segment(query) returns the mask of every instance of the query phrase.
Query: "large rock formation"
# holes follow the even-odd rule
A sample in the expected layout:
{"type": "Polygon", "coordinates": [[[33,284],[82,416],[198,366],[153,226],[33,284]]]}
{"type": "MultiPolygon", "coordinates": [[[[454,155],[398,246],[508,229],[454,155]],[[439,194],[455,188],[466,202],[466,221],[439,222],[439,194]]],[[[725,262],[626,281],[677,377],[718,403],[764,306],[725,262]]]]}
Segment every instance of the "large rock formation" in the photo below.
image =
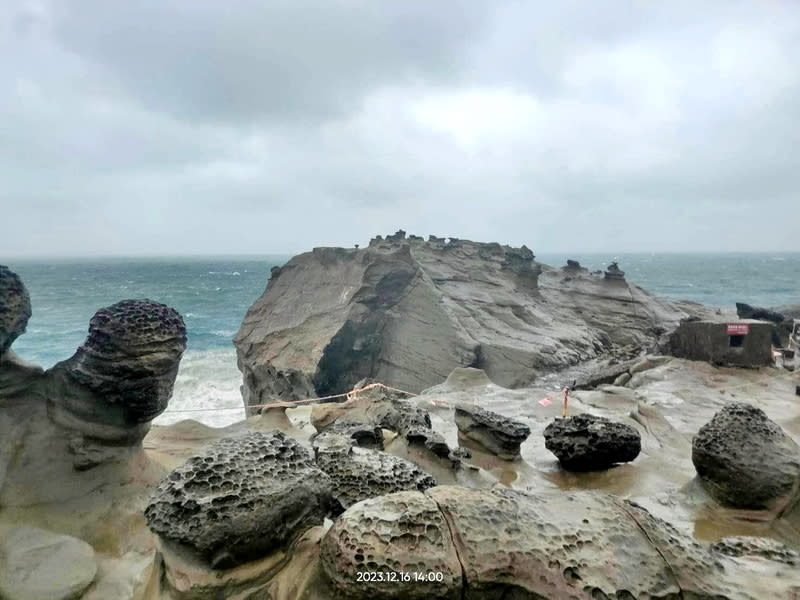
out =
{"type": "Polygon", "coordinates": [[[28,291],[17,274],[9,270],[6,266],[0,265],[0,357],[11,347],[15,339],[25,332],[28,320],[31,316],[31,305],[28,291]]]}
{"type": "Polygon", "coordinates": [[[582,414],[572,417],[554,420],[544,429],[545,447],[555,454],[564,469],[575,471],[587,471],[607,469],[617,463],[629,462],[635,459],[641,450],[641,436],[633,427],[590,414],[582,414]]]}
{"type": "Polygon", "coordinates": [[[763,554],[751,561],[711,552],[634,503],[599,493],[528,494],[501,488],[483,491],[445,485],[420,492],[401,492],[355,504],[339,518],[323,540],[321,555],[323,570],[340,597],[352,600],[407,598],[499,600],[506,597],[533,600],[557,598],[647,600],[655,598],[713,598],[721,600],[762,600],[766,598],[789,598],[790,591],[800,584],[800,574],[786,568],[786,562],[763,554]]]}
{"type": "Polygon", "coordinates": [[[330,482],[328,477],[314,466],[310,454],[295,441],[277,430],[269,433],[251,433],[243,437],[222,439],[174,470],[159,485],[144,513],[149,527],[164,540],[182,545],[195,553],[213,569],[227,569],[265,556],[286,546],[307,529],[322,522],[330,507],[330,482]]]}
{"type": "Polygon", "coordinates": [[[800,496],[800,447],[780,426],[768,418],[761,409],[743,402],[734,402],[720,410],[708,423],[701,427],[692,444],[692,459],[700,480],[713,497],[726,506],[751,509],[767,509],[779,513],[796,502],[800,496]]]}
{"type": "Polygon", "coordinates": [[[542,267],[528,248],[432,237],[429,241],[400,232],[385,239],[375,238],[366,249],[320,248],[295,257],[273,274],[263,295],[251,306],[235,339],[246,405],[346,392],[365,376],[414,393],[440,382],[455,368],[469,366],[483,368],[494,382],[509,387],[524,386],[540,375],[622,348],[649,348],[687,314],[620,279],[608,280],[595,274],[542,267]]]}

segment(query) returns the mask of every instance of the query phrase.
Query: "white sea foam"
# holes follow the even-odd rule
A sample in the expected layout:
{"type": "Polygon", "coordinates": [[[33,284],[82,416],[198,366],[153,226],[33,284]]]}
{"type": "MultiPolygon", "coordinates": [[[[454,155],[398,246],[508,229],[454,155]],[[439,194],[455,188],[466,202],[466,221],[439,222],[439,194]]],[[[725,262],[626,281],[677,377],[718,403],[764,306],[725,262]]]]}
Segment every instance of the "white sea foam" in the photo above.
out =
{"type": "Polygon", "coordinates": [[[175,384],[173,396],[166,411],[155,420],[156,424],[165,425],[188,419],[192,419],[214,427],[222,427],[243,419],[245,415],[240,388],[242,377],[236,365],[236,356],[234,348],[221,348],[201,351],[187,351],[182,359],[175,384]]]}

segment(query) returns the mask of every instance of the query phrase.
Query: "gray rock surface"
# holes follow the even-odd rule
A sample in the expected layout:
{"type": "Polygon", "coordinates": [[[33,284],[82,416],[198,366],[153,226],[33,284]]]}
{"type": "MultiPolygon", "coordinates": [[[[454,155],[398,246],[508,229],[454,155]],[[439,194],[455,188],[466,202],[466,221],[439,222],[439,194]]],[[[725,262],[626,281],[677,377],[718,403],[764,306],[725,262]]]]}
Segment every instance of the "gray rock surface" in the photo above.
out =
{"type": "Polygon", "coordinates": [[[186,346],[186,328],[180,315],[168,306],[148,300],[124,300],[97,312],[90,321],[88,337],[72,357],[55,365],[52,370],[52,376],[62,378],[92,392],[94,398],[87,400],[77,396],[55,398],[62,406],[80,420],[123,426],[131,426],[149,422],[165,409],[170,398],[181,357],[186,346]]]}
{"type": "Polygon", "coordinates": [[[94,551],[90,545],[79,539],[27,526],[13,527],[0,537],[0,598],[7,600],[76,600],[96,578],[97,564],[94,551]]]}
{"type": "Polygon", "coordinates": [[[406,400],[402,399],[403,395],[384,388],[373,388],[346,402],[318,404],[312,408],[311,422],[319,433],[324,432],[340,419],[346,419],[345,428],[354,422],[363,424],[372,429],[381,428],[396,432],[406,438],[409,443],[423,446],[438,456],[443,457],[449,456],[451,450],[441,435],[432,429],[430,417],[427,411],[406,400]]]}
{"type": "Polygon", "coordinates": [[[738,508],[774,510],[779,513],[797,500],[800,477],[800,447],[780,426],[768,418],[761,409],[744,402],[733,402],[716,413],[713,418],[700,429],[692,442],[692,459],[700,480],[715,499],[724,505],[738,508]]]}
{"type": "Polygon", "coordinates": [[[635,504],[609,495],[589,492],[549,494],[524,493],[503,488],[480,490],[441,485],[422,492],[401,492],[355,504],[339,518],[322,542],[322,569],[342,598],[354,600],[381,598],[411,598],[497,600],[512,598],[651,600],[655,598],[688,598],[724,600],[762,600],[766,598],[789,598],[790,590],[800,583],[800,574],[786,569],[786,563],[761,557],[757,560],[736,559],[708,550],[635,504]],[[395,581],[357,582],[358,572],[442,572],[442,582],[395,581]]]}
{"type": "Polygon", "coordinates": [[[0,357],[11,347],[15,339],[25,332],[28,321],[32,314],[29,294],[25,286],[17,274],[13,272],[4,265],[0,265],[0,357]]]}
{"type": "Polygon", "coordinates": [[[749,536],[734,536],[721,539],[710,546],[710,551],[733,557],[761,557],[773,561],[784,563],[791,566],[800,566],[800,553],[775,540],[768,538],[749,536]]]}
{"type": "Polygon", "coordinates": [[[530,435],[530,428],[525,424],[484,409],[472,403],[460,403],[455,406],[455,422],[459,431],[459,435],[469,439],[501,458],[510,460],[520,457],[520,446],[530,435]]]}
{"type": "Polygon", "coordinates": [[[585,272],[542,268],[528,248],[432,237],[429,241],[397,235],[375,239],[365,249],[319,248],[293,258],[271,278],[264,294],[250,308],[235,339],[239,366],[243,373],[245,406],[273,401],[347,392],[358,381],[366,377],[415,393],[443,381],[454,368],[472,366],[485,370],[494,383],[508,387],[524,387],[539,376],[629,346],[637,350],[651,347],[688,314],[632,285],[585,272]]]}
{"type": "Polygon", "coordinates": [[[343,452],[323,452],[317,458],[317,466],[331,478],[334,513],[339,514],[354,504],[365,499],[400,491],[413,490],[423,491],[438,484],[435,479],[412,462],[377,450],[358,448],[351,448],[343,452]]]}
{"type": "Polygon", "coordinates": [[[267,433],[250,433],[242,437],[223,439],[209,446],[203,453],[191,458],[167,476],[159,485],[145,510],[147,522],[152,531],[168,541],[178,543],[191,549],[213,568],[230,568],[266,555],[285,546],[311,526],[321,524],[329,509],[330,501],[330,482],[328,476],[315,467],[310,454],[295,441],[277,430],[267,433]]]}
{"type": "Polygon", "coordinates": [[[571,417],[553,420],[544,430],[545,447],[555,454],[564,469],[575,471],[587,471],[607,469],[615,464],[629,462],[635,459],[641,450],[641,437],[638,431],[629,425],[612,421],[606,418],[584,413],[571,417]]]}

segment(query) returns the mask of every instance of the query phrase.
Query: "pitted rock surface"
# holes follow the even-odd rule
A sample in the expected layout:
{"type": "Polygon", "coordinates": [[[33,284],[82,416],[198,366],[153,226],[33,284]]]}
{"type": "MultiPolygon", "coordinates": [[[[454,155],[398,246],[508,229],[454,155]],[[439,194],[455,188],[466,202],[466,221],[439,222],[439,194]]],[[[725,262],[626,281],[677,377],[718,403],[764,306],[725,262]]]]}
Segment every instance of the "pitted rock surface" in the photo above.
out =
{"type": "Polygon", "coordinates": [[[749,404],[736,402],[726,406],[701,428],[693,440],[692,449],[692,459],[700,480],[715,499],[725,505],[738,508],[780,510],[796,499],[798,482],[800,478],[800,447],[774,422],[760,409],[749,404]]]}
{"type": "Polygon", "coordinates": [[[586,471],[607,469],[617,463],[629,462],[635,459],[641,450],[641,437],[637,430],[628,425],[590,414],[580,414],[570,418],[556,419],[544,429],[545,445],[559,460],[563,468],[574,471],[586,471]]]}
{"type": "Polygon", "coordinates": [[[204,453],[191,458],[167,476],[158,486],[145,511],[145,517],[151,530],[166,540],[187,546],[214,568],[229,568],[264,556],[289,544],[298,535],[310,527],[322,523],[330,505],[330,479],[315,467],[310,454],[295,441],[277,430],[267,433],[251,433],[239,438],[225,438],[209,446],[204,453]]]}
{"type": "Polygon", "coordinates": [[[317,466],[331,477],[332,485],[332,494],[335,501],[335,512],[339,513],[361,500],[400,491],[413,490],[423,491],[438,484],[435,479],[412,462],[380,451],[358,448],[353,448],[347,452],[337,453],[328,452],[320,454],[317,459],[317,466]]]}
{"type": "Polygon", "coordinates": [[[476,442],[501,458],[510,459],[520,457],[520,445],[530,436],[530,428],[525,424],[484,409],[474,404],[468,403],[460,403],[455,406],[455,421],[460,434],[476,442]]]}
{"type": "Polygon", "coordinates": [[[454,600],[461,598],[462,572],[448,527],[436,503],[422,492],[400,492],[363,501],[354,505],[338,518],[323,540],[321,550],[321,562],[323,570],[340,597],[352,599],[411,600],[454,600]],[[358,574],[363,572],[441,573],[442,581],[424,582],[415,581],[377,580],[358,581],[358,574]]]}
{"type": "Polygon", "coordinates": [[[735,536],[721,539],[710,546],[711,551],[727,556],[736,557],[762,557],[772,561],[780,562],[792,566],[800,566],[800,553],[777,541],[769,538],[746,536],[735,536]]]}
{"type": "MultiPolygon", "coordinates": [[[[186,345],[186,328],[180,315],[168,306],[148,300],[124,300],[97,312],[90,321],[88,337],[71,358],[56,365],[52,371],[65,373],[69,378],[93,392],[101,402],[112,409],[121,409],[126,424],[134,425],[149,422],[166,408],[171,395],[180,360],[186,345]]],[[[103,422],[103,406],[92,405],[85,407],[70,407],[88,420],[103,422]]]]}
{"type": "Polygon", "coordinates": [[[3,265],[0,265],[0,355],[4,354],[11,346],[15,339],[25,332],[28,321],[32,314],[29,294],[24,284],[18,275],[3,265]]]}
{"type": "MultiPolygon", "coordinates": [[[[423,493],[401,492],[358,503],[343,513],[322,543],[322,569],[344,599],[367,600],[378,598],[463,598],[469,600],[543,599],[614,600],[644,600],[689,598],[723,600],[762,600],[766,598],[787,598],[800,582],[800,574],[786,569],[786,563],[766,557],[736,559],[710,551],[635,504],[610,495],[591,492],[536,494],[501,488],[480,490],[441,485],[423,493]],[[366,586],[357,582],[358,572],[427,570],[451,563],[454,553],[464,576],[446,587],[433,589],[428,583],[393,581],[366,586]],[[417,544],[421,546],[420,563],[415,564],[417,544]],[[417,532],[430,531],[421,544],[417,532]],[[450,539],[439,537],[446,526],[450,539]]],[[[444,578],[456,572],[452,567],[444,578]]]]}

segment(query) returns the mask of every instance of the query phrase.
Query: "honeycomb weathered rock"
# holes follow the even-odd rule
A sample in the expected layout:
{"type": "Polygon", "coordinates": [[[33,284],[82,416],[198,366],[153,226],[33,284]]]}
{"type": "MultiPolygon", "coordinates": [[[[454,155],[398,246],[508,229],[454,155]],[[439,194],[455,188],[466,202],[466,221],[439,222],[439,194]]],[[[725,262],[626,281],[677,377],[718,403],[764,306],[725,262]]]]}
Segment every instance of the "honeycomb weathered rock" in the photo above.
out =
{"type": "Polygon", "coordinates": [[[259,558],[284,547],[308,528],[322,523],[330,505],[330,481],[327,475],[315,467],[310,454],[295,441],[276,430],[268,433],[254,432],[238,438],[225,438],[209,446],[202,454],[192,457],[168,475],[158,486],[145,511],[145,516],[151,530],[163,538],[189,547],[213,568],[228,568],[259,558]]]}
{"type": "Polygon", "coordinates": [[[11,346],[15,339],[25,332],[28,321],[32,314],[30,299],[27,289],[18,275],[10,270],[6,266],[0,265],[0,355],[6,352],[11,346]]]}
{"type": "Polygon", "coordinates": [[[738,508],[761,509],[780,509],[796,499],[800,470],[800,447],[774,422],[760,409],[749,404],[736,402],[724,407],[708,423],[701,427],[692,444],[692,459],[700,480],[715,499],[725,505],[738,508]]]}
{"type": "Polygon", "coordinates": [[[361,502],[345,511],[322,542],[322,568],[341,597],[356,600],[380,598],[463,598],[469,600],[498,600],[509,599],[646,600],[688,598],[724,600],[762,600],[766,598],[791,598],[792,591],[800,590],[800,571],[787,569],[783,554],[776,559],[763,553],[752,559],[731,557],[707,549],[634,503],[606,494],[591,492],[536,494],[501,488],[482,490],[443,485],[419,492],[400,492],[361,502]],[[400,572],[441,572],[443,582],[437,586],[415,579],[401,580],[400,572]],[[359,581],[359,573],[382,573],[382,581],[366,584],[359,581]],[[453,556],[461,567],[462,577],[458,580],[453,556]]]}
{"type": "Polygon", "coordinates": [[[641,437],[637,430],[628,425],[590,414],[582,414],[572,417],[555,420],[544,429],[545,447],[554,454],[565,469],[575,471],[586,471],[607,469],[617,463],[629,462],[635,459],[641,450],[641,437]]]}
{"type": "Polygon", "coordinates": [[[395,600],[454,600],[461,597],[462,571],[448,526],[434,500],[420,492],[406,491],[366,500],[353,506],[340,516],[323,540],[321,551],[321,563],[324,571],[338,594],[344,598],[395,600]],[[421,582],[416,578],[416,574],[441,574],[441,581],[421,582]],[[392,573],[409,573],[410,579],[406,581],[392,573]]]}
{"type": "Polygon", "coordinates": [[[68,408],[82,419],[103,423],[107,421],[116,425],[117,413],[121,412],[122,424],[133,425],[149,422],[165,409],[171,395],[180,360],[186,345],[186,328],[180,315],[168,306],[148,300],[125,300],[97,311],[90,321],[88,337],[71,358],[56,365],[52,372],[65,374],[67,378],[92,391],[96,397],[86,407],[84,402],[73,402],[68,408]]]}
{"type": "Polygon", "coordinates": [[[332,494],[336,504],[335,512],[339,513],[362,500],[395,492],[409,490],[423,491],[438,484],[435,479],[412,462],[380,451],[360,448],[351,448],[344,452],[324,452],[319,454],[317,460],[318,467],[330,476],[332,483],[332,494]]]}
{"type": "Polygon", "coordinates": [[[711,551],[728,556],[737,557],[762,557],[770,560],[784,563],[791,566],[800,566],[800,553],[777,541],[769,538],[746,536],[734,536],[721,539],[710,546],[711,551]]]}
{"type": "Polygon", "coordinates": [[[520,456],[520,445],[530,436],[530,428],[525,424],[484,409],[474,404],[468,403],[460,403],[455,406],[455,422],[461,435],[479,444],[499,457],[506,459],[513,459],[520,456]]]}

